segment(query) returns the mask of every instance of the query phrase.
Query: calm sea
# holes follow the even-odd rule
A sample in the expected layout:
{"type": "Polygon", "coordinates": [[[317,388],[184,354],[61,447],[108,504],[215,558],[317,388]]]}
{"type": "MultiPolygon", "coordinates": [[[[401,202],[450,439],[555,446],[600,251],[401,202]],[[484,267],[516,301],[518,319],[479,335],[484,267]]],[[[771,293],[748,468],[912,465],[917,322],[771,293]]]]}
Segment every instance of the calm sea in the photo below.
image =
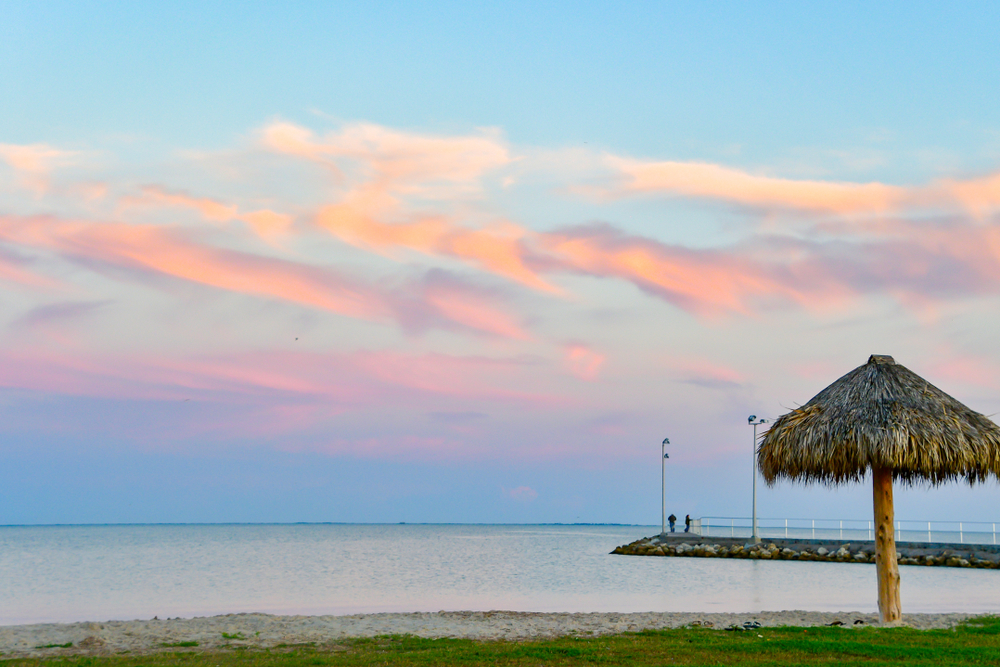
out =
{"type": "MultiPolygon", "coordinates": [[[[613,547],[656,532],[658,527],[496,525],[127,525],[109,526],[0,527],[0,625],[40,622],[206,616],[234,612],[264,612],[280,614],[339,614],[388,611],[478,610],[565,611],[750,611],[791,609],[875,611],[876,603],[875,570],[873,565],[609,556],[613,547]]],[[[904,612],[1000,612],[1000,571],[905,566],[901,568],[904,612]]]]}

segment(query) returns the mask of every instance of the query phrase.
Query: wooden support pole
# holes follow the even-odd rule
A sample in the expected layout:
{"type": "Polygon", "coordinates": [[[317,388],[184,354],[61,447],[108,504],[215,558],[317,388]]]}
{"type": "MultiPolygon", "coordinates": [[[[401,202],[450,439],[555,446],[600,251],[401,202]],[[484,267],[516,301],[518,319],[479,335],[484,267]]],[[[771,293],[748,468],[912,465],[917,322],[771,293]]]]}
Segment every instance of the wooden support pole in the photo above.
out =
{"type": "Polygon", "coordinates": [[[895,544],[892,481],[892,470],[884,468],[873,468],[873,486],[876,563],[878,586],[878,603],[881,623],[886,624],[901,621],[900,582],[895,544]]]}

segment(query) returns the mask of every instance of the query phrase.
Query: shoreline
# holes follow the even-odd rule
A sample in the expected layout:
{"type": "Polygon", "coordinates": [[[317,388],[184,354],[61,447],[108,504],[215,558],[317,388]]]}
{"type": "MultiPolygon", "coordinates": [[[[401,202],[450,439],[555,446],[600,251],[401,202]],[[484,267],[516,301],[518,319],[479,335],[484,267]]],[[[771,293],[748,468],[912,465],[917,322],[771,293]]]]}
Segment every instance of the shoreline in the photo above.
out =
{"type": "MultiPolygon", "coordinates": [[[[878,626],[878,614],[855,612],[816,612],[795,610],[738,613],[708,612],[563,613],[498,611],[476,612],[467,611],[360,614],[341,616],[281,616],[253,613],[179,619],[35,624],[0,627],[0,658],[93,655],[140,654],[183,651],[210,651],[236,647],[267,649],[299,644],[331,644],[338,640],[404,633],[425,638],[452,638],[518,641],[573,635],[602,635],[696,626],[721,630],[757,621],[763,627],[787,626],[808,627],[835,625],[847,628],[878,626]]],[[[924,614],[904,614],[903,625],[918,629],[948,629],[978,614],[952,613],[924,614]]]]}

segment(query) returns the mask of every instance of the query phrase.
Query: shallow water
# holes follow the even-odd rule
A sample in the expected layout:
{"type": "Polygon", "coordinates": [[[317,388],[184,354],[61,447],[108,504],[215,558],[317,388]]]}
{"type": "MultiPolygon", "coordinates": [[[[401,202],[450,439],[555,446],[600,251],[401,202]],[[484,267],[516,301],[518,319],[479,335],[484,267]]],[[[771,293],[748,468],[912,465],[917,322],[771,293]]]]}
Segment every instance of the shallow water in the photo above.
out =
{"type": "MultiPolygon", "coordinates": [[[[862,564],[609,556],[614,547],[657,532],[659,527],[471,525],[131,525],[107,526],[0,527],[0,625],[40,622],[205,616],[224,613],[337,614],[388,611],[485,610],[554,611],[748,611],[793,609],[875,611],[877,602],[874,565],[862,564]]],[[[902,604],[905,612],[1000,612],[1000,571],[902,566],[902,604]]]]}

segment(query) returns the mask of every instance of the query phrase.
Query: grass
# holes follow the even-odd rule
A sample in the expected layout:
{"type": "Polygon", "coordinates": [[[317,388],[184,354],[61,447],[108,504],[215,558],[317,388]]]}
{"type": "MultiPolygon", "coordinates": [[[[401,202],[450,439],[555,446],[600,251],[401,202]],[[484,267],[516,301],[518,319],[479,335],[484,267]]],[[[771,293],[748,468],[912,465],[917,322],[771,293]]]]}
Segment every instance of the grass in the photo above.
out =
{"type": "Polygon", "coordinates": [[[167,643],[161,643],[161,647],[168,648],[183,648],[196,647],[200,644],[196,641],[179,641],[181,642],[167,643]]]}
{"type": "Polygon", "coordinates": [[[328,645],[233,651],[161,652],[145,656],[17,658],[2,659],[5,667],[281,667],[468,666],[525,667],[575,665],[657,665],[723,665],[727,667],[781,665],[819,665],[833,667],[887,665],[1000,665],[1000,618],[979,618],[952,630],[920,631],[904,628],[763,628],[747,632],[727,632],[698,628],[646,632],[606,636],[567,637],[550,640],[515,642],[491,642],[450,639],[424,639],[408,636],[344,640],[328,645]]]}

